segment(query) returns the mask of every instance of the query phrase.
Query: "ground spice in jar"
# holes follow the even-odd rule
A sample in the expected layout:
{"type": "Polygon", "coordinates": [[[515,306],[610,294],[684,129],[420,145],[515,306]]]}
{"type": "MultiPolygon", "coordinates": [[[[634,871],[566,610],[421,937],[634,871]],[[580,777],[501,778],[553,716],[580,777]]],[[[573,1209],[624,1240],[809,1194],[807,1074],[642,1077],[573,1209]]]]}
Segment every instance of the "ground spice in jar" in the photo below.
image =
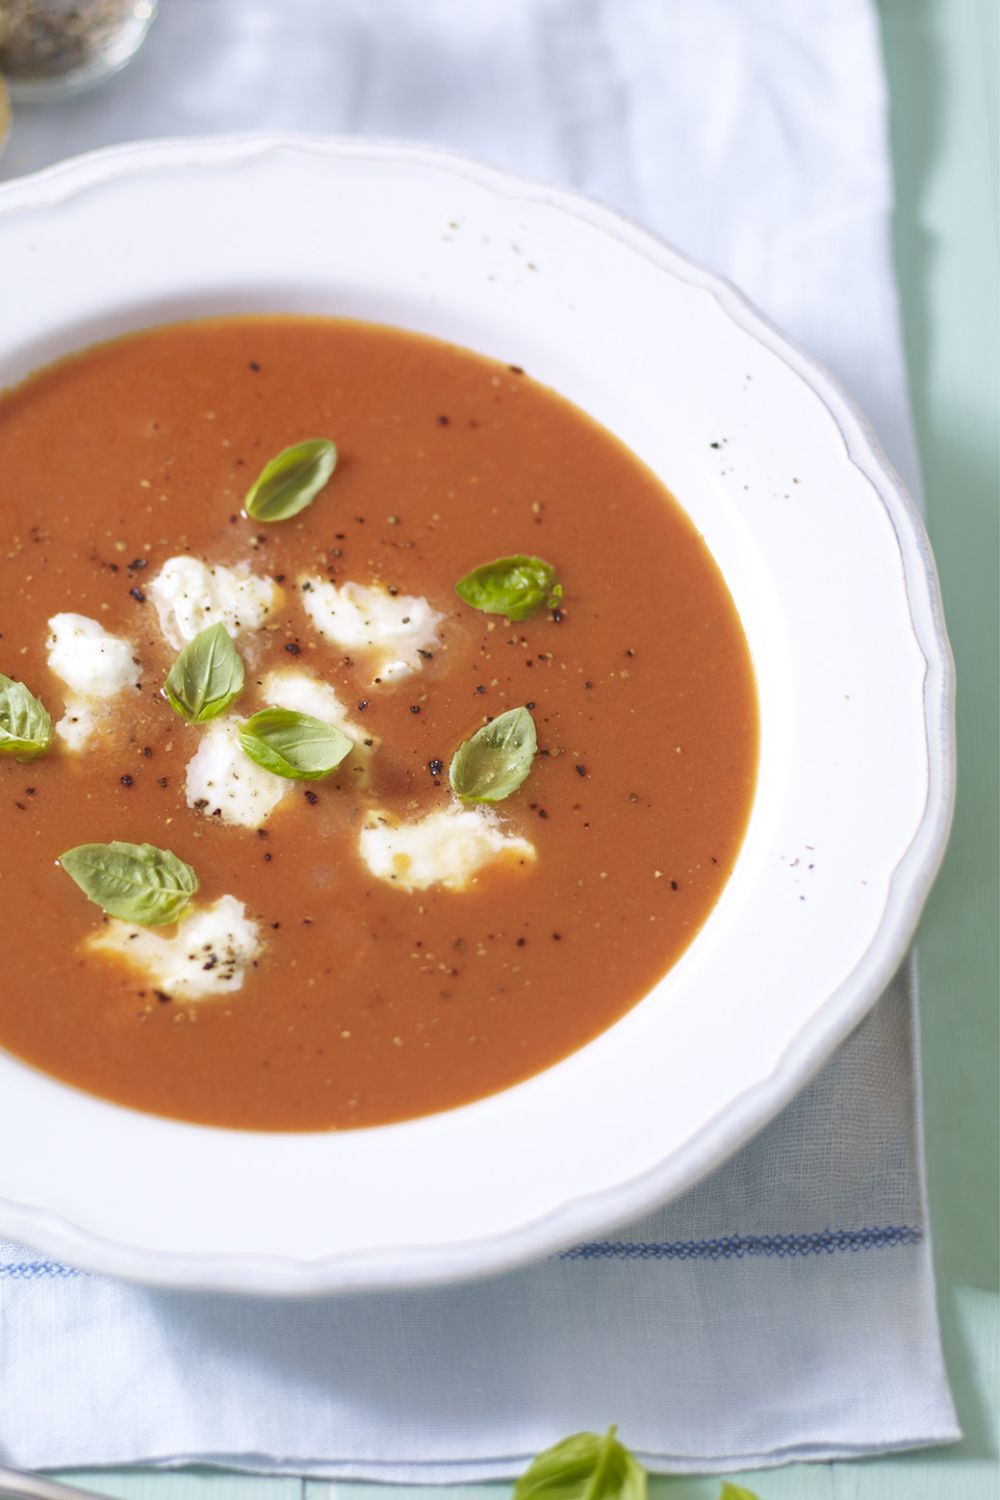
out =
{"type": "Polygon", "coordinates": [[[0,70],[16,90],[19,84],[68,88],[95,81],[122,66],[138,47],[154,15],[157,0],[0,0],[0,70]]]}

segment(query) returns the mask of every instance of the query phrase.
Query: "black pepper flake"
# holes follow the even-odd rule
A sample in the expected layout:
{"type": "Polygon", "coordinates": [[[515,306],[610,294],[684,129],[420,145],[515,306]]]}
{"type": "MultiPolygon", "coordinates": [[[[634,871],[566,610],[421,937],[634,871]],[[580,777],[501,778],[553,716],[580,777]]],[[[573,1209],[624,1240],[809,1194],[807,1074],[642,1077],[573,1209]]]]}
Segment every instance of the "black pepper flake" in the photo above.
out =
{"type": "Polygon", "coordinates": [[[132,560],[128,565],[128,570],[134,572],[144,570],[148,565],[148,560],[142,557],[139,557],[132,560]]]}
{"type": "Polygon", "coordinates": [[[35,795],[36,788],[32,786],[24,789],[26,795],[30,797],[35,795]]]}
{"type": "Polygon", "coordinates": [[[534,700],[526,702],[525,706],[529,711],[535,709],[536,705],[534,700]]]}
{"type": "Polygon", "coordinates": [[[670,889],[673,891],[677,891],[679,888],[679,883],[675,880],[670,880],[670,889]]]}
{"type": "Polygon", "coordinates": [[[26,810],[26,804],[15,800],[14,804],[17,809],[22,811],[26,810]]]}
{"type": "Polygon", "coordinates": [[[120,777],[120,781],[123,786],[127,788],[132,786],[134,778],[129,774],[125,774],[120,777]]]}
{"type": "Polygon", "coordinates": [[[633,791],[628,794],[628,798],[629,802],[633,803],[637,803],[639,800],[638,794],[633,791]]]}
{"type": "Polygon", "coordinates": [[[428,769],[431,775],[436,777],[441,775],[444,769],[444,764],[440,759],[434,758],[428,761],[428,769]]]}
{"type": "Polygon", "coordinates": [[[304,793],[306,801],[311,805],[316,805],[319,801],[319,796],[314,790],[307,789],[304,793]]]}
{"type": "Polygon", "coordinates": [[[165,775],[158,778],[158,785],[162,788],[166,788],[168,785],[168,779],[165,775]]]}
{"type": "Polygon", "coordinates": [[[510,372],[517,375],[524,375],[525,373],[524,369],[518,365],[514,364],[508,366],[510,372]]]}
{"type": "Polygon", "coordinates": [[[562,623],[565,617],[563,610],[556,608],[551,611],[551,615],[550,617],[553,623],[562,623]]]}
{"type": "Polygon", "coordinates": [[[593,689],[594,685],[593,681],[587,680],[584,684],[585,689],[589,690],[593,689]]]}
{"type": "Polygon", "coordinates": [[[141,589],[134,585],[129,591],[131,597],[137,602],[141,604],[146,603],[146,595],[141,589]]]}
{"type": "Polygon", "coordinates": [[[420,705],[410,705],[409,712],[414,715],[418,715],[421,711],[420,705]]]}
{"type": "Polygon", "coordinates": [[[561,934],[558,932],[552,932],[552,939],[555,941],[561,941],[561,934]]]}
{"type": "Polygon", "coordinates": [[[713,449],[720,450],[721,444],[717,441],[713,441],[708,445],[713,449]]]}
{"type": "Polygon", "coordinates": [[[418,648],[418,653],[421,658],[428,661],[433,659],[434,653],[426,649],[418,648]]]}
{"type": "Polygon", "coordinates": [[[449,425],[450,418],[446,415],[441,414],[437,416],[437,424],[443,427],[449,425]]]}
{"type": "Polygon", "coordinates": [[[579,763],[575,766],[576,774],[581,777],[586,777],[587,774],[587,770],[585,765],[579,763]]]}
{"type": "Polygon", "coordinates": [[[543,819],[547,819],[549,815],[548,814],[547,810],[543,808],[538,808],[538,814],[539,818],[543,819]]]}
{"type": "Polygon", "coordinates": [[[256,373],[260,372],[261,368],[260,363],[252,359],[249,363],[248,367],[251,372],[256,373]]]}
{"type": "Polygon", "coordinates": [[[275,582],[280,584],[285,582],[286,576],[284,573],[279,573],[274,575],[275,582]]]}
{"type": "Polygon", "coordinates": [[[358,700],[357,707],[359,711],[364,712],[368,708],[369,704],[368,700],[358,700]]]}
{"type": "Polygon", "coordinates": [[[476,694],[483,695],[486,693],[486,689],[485,685],[480,684],[475,687],[476,694]]]}
{"type": "Polygon", "coordinates": [[[170,1003],[172,999],[170,995],[163,991],[155,988],[153,991],[155,997],[159,1003],[163,1004],[170,1003]]]}
{"type": "Polygon", "coordinates": [[[283,649],[288,653],[295,656],[301,655],[302,649],[300,645],[296,642],[292,641],[293,642],[286,642],[283,649]]]}
{"type": "Polygon", "coordinates": [[[526,944],[526,940],[523,936],[516,939],[516,946],[520,947],[524,947],[526,944]]]}
{"type": "Polygon", "coordinates": [[[268,851],[264,853],[263,858],[264,862],[271,862],[273,858],[272,852],[268,851]]]}
{"type": "Polygon", "coordinates": [[[262,840],[266,840],[269,836],[268,831],[263,828],[258,828],[256,831],[256,836],[262,840]]]}
{"type": "Polygon", "coordinates": [[[152,748],[148,746],[143,746],[141,752],[144,758],[152,758],[153,754],[152,748]]]}

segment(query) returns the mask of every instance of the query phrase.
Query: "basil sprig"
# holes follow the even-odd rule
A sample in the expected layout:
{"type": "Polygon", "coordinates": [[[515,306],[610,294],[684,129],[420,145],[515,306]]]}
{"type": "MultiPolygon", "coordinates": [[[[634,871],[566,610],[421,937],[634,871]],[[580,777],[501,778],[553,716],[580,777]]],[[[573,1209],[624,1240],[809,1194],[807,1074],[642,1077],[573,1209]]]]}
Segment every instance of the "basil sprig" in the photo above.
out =
{"type": "Polygon", "coordinates": [[[115,841],[107,844],[94,843],[77,846],[60,855],[58,862],[89,899],[109,915],[144,926],[157,926],[177,921],[199,888],[199,881],[194,869],[170,851],[151,845],[115,841]]]}
{"type": "Polygon", "coordinates": [[[259,712],[239,725],[238,732],[241,746],[250,759],[268,771],[290,780],[320,780],[336,769],[354,747],[351,739],[336,727],[301,712],[271,706],[259,712]]]}
{"type": "Polygon", "coordinates": [[[204,629],[183,648],[172,666],[164,684],[164,693],[175,711],[190,722],[199,723],[211,720],[225,710],[241,692],[244,684],[244,665],[223,624],[217,623],[204,629]]]}
{"type": "Polygon", "coordinates": [[[456,592],[466,603],[483,612],[503,615],[512,621],[521,621],[530,617],[543,607],[555,609],[562,597],[563,591],[553,566],[540,558],[516,555],[497,559],[475,568],[456,583],[456,592]]]}
{"type": "Polygon", "coordinates": [[[522,706],[505,712],[483,727],[456,751],[449,768],[449,779],[453,792],[462,800],[468,802],[496,802],[505,799],[520,787],[530,772],[537,745],[535,724],[529,711],[522,706]]]}
{"type": "Polygon", "coordinates": [[[19,762],[26,763],[39,758],[49,749],[52,739],[52,722],[49,714],[39,699],[34,696],[24,684],[0,673],[0,754],[12,755],[19,762]]]}
{"type": "MultiPolygon", "coordinates": [[[[617,1427],[613,1425],[604,1435],[582,1433],[569,1437],[539,1454],[513,1486],[512,1500],[647,1500],[647,1474],[641,1464],[616,1437],[617,1427]]],[[[723,1480],[718,1500],[757,1500],[756,1496],[746,1488],[723,1480]]]]}
{"type": "Polygon", "coordinates": [[[261,522],[275,522],[289,519],[304,510],[316,497],[332,476],[337,462],[337,451],[333,442],[327,439],[314,439],[286,448],[268,463],[246,494],[243,505],[247,515],[261,522]]]}
{"type": "Polygon", "coordinates": [[[612,1425],[604,1435],[584,1432],[567,1438],[539,1454],[514,1486],[512,1500],[647,1500],[647,1472],[616,1437],[617,1428],[612,1425]]]}

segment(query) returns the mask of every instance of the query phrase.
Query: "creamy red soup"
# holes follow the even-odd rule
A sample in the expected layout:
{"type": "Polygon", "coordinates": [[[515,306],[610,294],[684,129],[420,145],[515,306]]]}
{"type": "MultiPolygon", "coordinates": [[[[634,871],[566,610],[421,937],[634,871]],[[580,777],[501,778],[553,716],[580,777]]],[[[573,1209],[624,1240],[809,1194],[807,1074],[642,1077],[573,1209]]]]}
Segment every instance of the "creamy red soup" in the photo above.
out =
{"type": "Polygon", "coordinates": [[[735,606],[701,536],[662,484],[615,437],[521,370],[424,337],[348,321],[270,316],[161,327],[88,350],[39,373],[0,399],[0,887],[5,933],[0,1046],[52,1076],[130,1107],[213,1125],[278,1130],[366,1127],[459,1105],[527,1078],[596,1036],[650,991],[705,923],[734,865],[752,803],[758,736],[754,675],[735,606]],[[163,690],[183,651],[191,679],[177,704],[163,690]],[[514,724],[513,742],[468,742],[488,726],[514,724]],[[271,461],[307,442],[285,478],[271,461]],[[95,845],[112,863],[93,890],[95,845]],[[113,864],[138,847],[140,872],[113,864]]]}

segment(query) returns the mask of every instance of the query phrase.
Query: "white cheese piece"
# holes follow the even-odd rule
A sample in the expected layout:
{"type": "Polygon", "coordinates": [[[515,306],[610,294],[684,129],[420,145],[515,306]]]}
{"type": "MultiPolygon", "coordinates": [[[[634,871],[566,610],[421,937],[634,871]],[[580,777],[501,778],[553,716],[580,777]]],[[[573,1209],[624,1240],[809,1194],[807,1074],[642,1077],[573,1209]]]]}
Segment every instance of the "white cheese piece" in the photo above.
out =
{"type": "Polygon", "coordinates": [[[294,784],[259,766],[247,756],[240,745],[235,721],[217,719],[206,726],[198,750],[186,768],[186,800],[191,807],[210,817],[218,815],[223,822],[250,827],[261,826],[294,784]]]}
{"type": "Polygon", "coordinates": [[[234,640],[242,633],[260,628],[278,601],[281,591],[272,579],[252,574],[245,564],[232,569],[220,564],[209,565],[187,554],[168,558],[157,575],[146,586],[146,592],[156,608],[162,632],[172,646],[179,649],[209,626],[221,622],[234,640]]]}
{"type": "Polygon", "coordinates": [[[166,936],[161,930],[138,926],[113,918],[85,941],[89,950],[120,957],[146,979],[150,986],[176,999],[195,1000],[211,995],[232,994],[242,987],[247,970],[262,951],[257,924],[246,916],[244,903],[227,894],[205,908],[193,911],[178,923],[172,936],[166,936]]]}
{"type": "Polygon", "coordinates": [[[456,803],[409,822],[395,822],[387,813],[371,813],[358,838],[361,858],[372,875],[408,891],[423,890],[436,884],[458,891],[473,881],[484,866],[498,860],[522,864],[536,859],[535,847],[525,838],[504,832],[494,813],[481,806],[469,807],[456,803]]]}
{"type": "Polygon", "coordinates": [[[56,732],[71,750],[79,751],[98,727],[109,700],[138,683],[141,671],[134,645],[128,640],[111,634],[96,620],[77,613],[58,613],[47,621],[50,633],[46,642],[48,665],[66,686],[65,715],[55,726],[56,732]]]}
{"type": "Polygon", "coordinates": [[[372,753],[378,741],[350,717],[333,687],[301,669],[276,669],[267,674],[260,684],[262,696],[266,704],[306,714],[338,728],[353,741],[354,748],[342,764],[352,777],[352,784],[363,784],[367,776],[372,753]]]}
{"type": "Polygon", "coordinates": [[[304,608],[318,631],[329,641],[343,650],[362,653],[370,657],[373,678],[387,683],[420,669],[424,660],[420,651],[432,651],[440,646],[435,629],[444,617],[422,597],[390,593],[380,586],[367,587],[349,582],[340,587],[316,576],[299,579],[304,608]]]}

